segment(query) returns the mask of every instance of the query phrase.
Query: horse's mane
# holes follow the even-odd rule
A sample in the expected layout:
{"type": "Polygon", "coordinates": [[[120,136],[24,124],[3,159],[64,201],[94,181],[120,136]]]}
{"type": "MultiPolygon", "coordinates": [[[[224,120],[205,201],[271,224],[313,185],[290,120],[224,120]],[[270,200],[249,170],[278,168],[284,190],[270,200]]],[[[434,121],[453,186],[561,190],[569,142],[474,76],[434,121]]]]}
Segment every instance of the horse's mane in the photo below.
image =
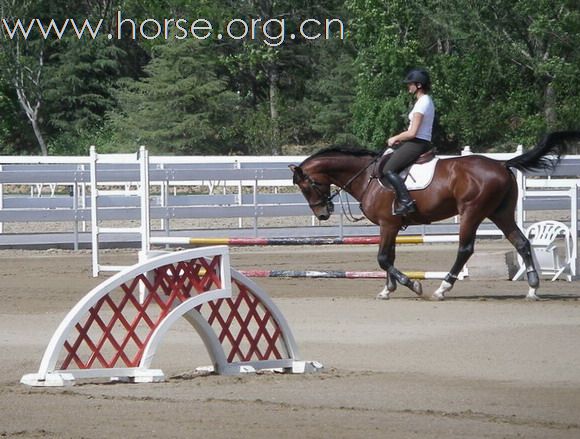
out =
{"type": "Polygon", "coordinates": [[[379,152],[366,149],[362,148],[353,147],[349,146],[335,145],[323,149],[313,154],[304,160],[303,164],[312,159],[323,156],[336,154],[339,155],[348,155],[358,157],[367,156],[376,157],[379,153],[379,152]]]}

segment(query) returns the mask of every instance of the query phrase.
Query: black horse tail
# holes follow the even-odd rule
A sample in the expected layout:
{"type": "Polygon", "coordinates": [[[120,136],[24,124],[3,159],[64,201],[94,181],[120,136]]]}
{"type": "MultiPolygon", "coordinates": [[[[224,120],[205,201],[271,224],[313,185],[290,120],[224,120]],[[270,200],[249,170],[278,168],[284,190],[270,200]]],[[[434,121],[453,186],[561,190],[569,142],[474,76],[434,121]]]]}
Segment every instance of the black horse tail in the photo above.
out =
{"type": "Polygon", "coordinates": [[[576,131],[564,131],[560,132],[553,132],[548,134],[532,149],[519,156],[506,161],[504,165],[509,168],[514,168],[523,172],[528,171],[544,171],[550,174],[558,165],[562,156],[566,153],[567,149],[566,141],[570,139],[580,140],[580,132],[576,131]]]}

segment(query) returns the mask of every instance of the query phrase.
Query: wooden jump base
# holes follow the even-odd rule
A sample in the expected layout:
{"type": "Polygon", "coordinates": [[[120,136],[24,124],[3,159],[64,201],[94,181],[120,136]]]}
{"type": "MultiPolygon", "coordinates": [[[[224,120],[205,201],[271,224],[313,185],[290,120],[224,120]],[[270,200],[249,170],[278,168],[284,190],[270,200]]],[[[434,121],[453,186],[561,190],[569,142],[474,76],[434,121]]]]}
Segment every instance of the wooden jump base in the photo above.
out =
{"type": "MultiPolygon", "coordinates": [[[[309,270],[303,271],[281,270],[244,270],[239,272],[248,277],[261,278],[325,278],[348,279],[385,279],[387,274],[383,271],[371,271],[367,272],[361,271],[321,271],[309,270]]],[[[403,273],[410,278],[419,280],[434,279],[444,279],[448,272],[412,271],[403,273]]],[[[459,278],[462,279],[464,275],[460,275],[459,278]]]]}
{"type": "Polygon", "coordinates": [[[160,344],[174,323],[183,317],[204,343],[212,362],[209,369],[220,374],[235,374],[267,369],[296,373],[313,372],[322,367],[318,362],[301,361],[293,335],[284,317],[268,295],[255,283],[230,267],[228,247],[220,246],[193,249],[161,255],[135,265],[106,280],[83,297],[67,314],[54,333],[46,349],[37,373],[24,375],[20,382],[32,386],[61,386],[74,384],[76,379],[106,378],[139,382],[153,382],[165,380],[163,371],[149,368],[160,344]]]}
{"type": "MultiPolygon", "coordinates": [[[[188,245],[196,246],[215,245],[244,246],[269,246],[300,245],[354,245],[379,244],[380,240],[380,236],[363,236],[359,237],[327,238],[316,237],[312,238],[220,238],[199,238],[177,237],[150,237],[150,244],[188,245]]],[[[396,238],[396,244],[403,244],[442,243],[457,242],[459,239],[458,235],[445,235],[419,236],[400,236],[396,238]]]]}

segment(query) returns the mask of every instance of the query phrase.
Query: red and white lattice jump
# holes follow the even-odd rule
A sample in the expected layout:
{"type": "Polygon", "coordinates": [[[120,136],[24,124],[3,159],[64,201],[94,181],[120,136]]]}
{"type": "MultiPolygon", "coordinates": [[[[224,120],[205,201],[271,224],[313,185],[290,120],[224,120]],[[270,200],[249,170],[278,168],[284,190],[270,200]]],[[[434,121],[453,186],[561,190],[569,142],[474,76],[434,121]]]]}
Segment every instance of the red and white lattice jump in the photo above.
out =
{"type": "Polygon", "coordinates": [[[185,318],[204,343],[213,364],[210,369],[219,374],[233,374],[268,369],[297,373],[314,371],[322,367],[318,362],[301,361],[293,335],[284,317],[268,295],[256,284],[230,267],[228,248],[224,246],[213,246],[166,254],[135,265],[113,276],[92,290],[75,305],[63,320],[49,342],[37,373],[22,376],[21,383],[33,386],[60,386],[73,384],[76,379],[112,378],[140,382],[152,382],[165,380],[162,370],[150,368],[157,349],[171,326],[180,318],[185,318]]]}

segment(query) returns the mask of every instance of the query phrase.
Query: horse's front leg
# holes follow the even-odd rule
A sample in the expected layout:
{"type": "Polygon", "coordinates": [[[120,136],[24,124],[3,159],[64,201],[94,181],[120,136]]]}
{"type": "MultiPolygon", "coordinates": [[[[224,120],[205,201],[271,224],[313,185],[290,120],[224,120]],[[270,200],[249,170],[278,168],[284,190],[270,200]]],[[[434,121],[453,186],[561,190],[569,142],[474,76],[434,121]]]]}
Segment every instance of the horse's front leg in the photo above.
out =
{"type": "Polygon", "coordinates": [[[381,241],[377,259],[381,268],[386,271],[386,284],[383,290],[377,295],[377,299],[389,299],[392,292],[396,290],[397,282],[409,288],[421,297],[422,293],[422,286],[420,282],[416,280],[412,280],[394,266],[395,254],[395,241],[399,228],[391,228],[381,227],[381,241]]]}
{"type": "MultiPolygon", "coordinates": [[[[386,282],[385,286],[381,292],[379,292],[376,298],[383,300],[388,300],[391,294],[396,290],[397,286],[397,282],[395,277],[393,274],[386,272],[386,282]]],[[[391,244],[390,249],[386,250],[388,257],[388,264],[393,265],[395,260],[395,252],[396,246],[391,244]]],[[[379,258],[380,258],[381,250],[379,250],[379,258]]],[[[380,259],[379,263],[380,265],[380,259]]]]}

